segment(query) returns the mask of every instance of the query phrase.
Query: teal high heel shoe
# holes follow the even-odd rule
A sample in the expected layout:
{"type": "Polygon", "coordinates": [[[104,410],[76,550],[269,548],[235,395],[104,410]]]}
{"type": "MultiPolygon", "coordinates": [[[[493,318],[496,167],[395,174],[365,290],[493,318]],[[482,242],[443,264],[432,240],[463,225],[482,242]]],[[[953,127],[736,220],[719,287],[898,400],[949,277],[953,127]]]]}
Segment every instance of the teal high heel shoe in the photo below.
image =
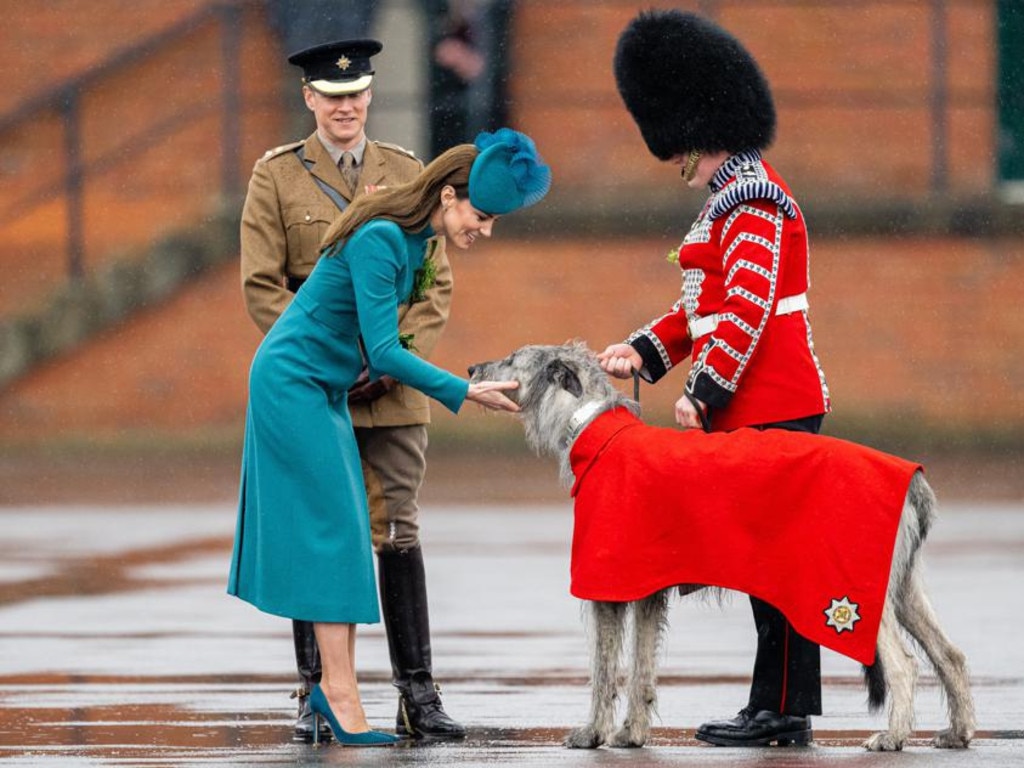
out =
{"type": "Polygon", "coordinates": [[[314,717],[313,740],[314,745],[319,744],[319,730],[321,719],[326,720],[338,744],[345,746],[387,746],[395,744],[399,739],[395,736],[381,732],[372,730],[360,733],[350,733],[344,730],[330,708],[329,702],[319,685],[314,685],[309,698],[309,705],[314,717]]]}

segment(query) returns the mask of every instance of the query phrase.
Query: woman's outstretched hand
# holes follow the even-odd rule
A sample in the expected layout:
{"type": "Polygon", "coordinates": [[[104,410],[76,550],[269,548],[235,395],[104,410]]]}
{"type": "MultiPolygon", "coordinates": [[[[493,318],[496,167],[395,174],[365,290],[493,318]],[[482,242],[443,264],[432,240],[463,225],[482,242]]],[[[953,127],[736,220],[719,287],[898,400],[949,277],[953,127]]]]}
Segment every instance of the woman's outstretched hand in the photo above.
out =
{"type": "Polygon", "coordinates": [[[518,389],[519,383],[515,381],[483,381],[470,384],[466,399],[470,400],[490,409],[516,412],[520,410],[519,405],[507,397],[503,391],[518,389]]]}
{"type": "Polygon", "coordinates": [[[639,371],[643,365],[643,361],[639,353],[629,344],[620,343],[608,346],[605,350],[597,355],[598,362],[603,370],[607,373],[618,378],[629,378],[635,370],[639,371]]]}

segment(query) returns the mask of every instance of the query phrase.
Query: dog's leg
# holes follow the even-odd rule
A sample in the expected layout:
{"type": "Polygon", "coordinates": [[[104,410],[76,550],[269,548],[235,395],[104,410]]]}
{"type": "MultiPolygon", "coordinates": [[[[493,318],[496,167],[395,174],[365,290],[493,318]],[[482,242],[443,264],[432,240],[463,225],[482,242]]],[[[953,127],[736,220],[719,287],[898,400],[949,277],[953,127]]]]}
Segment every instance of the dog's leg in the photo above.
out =
{"type": "Polygon", "coordinates": [[[656,668],[661,636],[666,622],[667,591],[661,591],[633,604],[634,623],[633,662],[628,691],[626,718],[621,729],[609,740],[609,745],[615,747],[643,747],[649,735],[651,716],[656,704],[656,668]]]}
{"type": "Polygon", "coordinates": [[[883,672],[889,700],[888,730],[874,734],[863,744],[869,751],[898,751],[902,749],[912,731],[914,694],[917,676],[917,665],[915,657],[908,651],[901,637],[893,608],[888,600],[884,608],[877,639],[877,653],[883,672]]]}
{"type": "Polygon", "coordinates": [[[592,652],[592,693],[590,719],[587,724],[572,731],[565,741],[565,747],[594,749],[606,742],[613,726],[617,693],[618,671],[626,612],[626,603],[591,602],[593,647],[592,652]]]}
{"type": "Polygon", "coordinates": [[[940,748],[966,748],[972,739],[975,727],[974,707],[965,655],[950,641],[941,628],[924,587],[919,565],[915,565],[907,580],[902,601],[897,604],[896,615],[901,624],[922,647],[935,669],[943,688],[949,715],[950,728],[935,734],[932,744],[940,748]]]}

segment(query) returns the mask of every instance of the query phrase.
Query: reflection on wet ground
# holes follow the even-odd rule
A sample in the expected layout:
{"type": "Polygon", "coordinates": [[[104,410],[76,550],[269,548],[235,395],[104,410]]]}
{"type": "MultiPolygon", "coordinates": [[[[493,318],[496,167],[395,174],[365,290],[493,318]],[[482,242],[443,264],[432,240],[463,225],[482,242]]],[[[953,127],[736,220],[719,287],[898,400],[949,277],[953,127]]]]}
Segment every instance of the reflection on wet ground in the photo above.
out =
{"type": "MultiPolygon", "coordinates": [[[[569,751],[561,747],[562,738],[588,712],[587,651],[578,603],[567,595],[570,513],[565,505],[424,509],[425,540],[431,595],[435,669],[444,686],[446,709],[470,726],[470,738],[456,743],[407,742],[394,749],[363,750],[292,743],[291,650],[289,626],[223,594],[234,514],[229,504],[147,507],[0,507],[0,761],[13,765],[447,765],[600,765],[660,766],[664,764],[808,766],[841,761],[859,766],[891,765],[892,756],[865,754],[858,745],[885,720],[866,713],[858,665],[826,651],[823,660],[826,715],[815,719],[815,745],[808,749],[724,750],[703,746],[692,737],[701,720],[730,714],[745,702],[753,646],[748,607],[741,596],[719,607],[696,602],[673,605],[659,681],[659,720],[646,750],[569,751]]],[[[937,752],[927,742],[944,721],[943,706],[931,670],[922,669],[916,736],[900,760],[909,765],[1010,765],[1024,762],[1024,650],[1017,641],[1024,626],[1018,589],[1024,569],[1024,507],[958,505],[946,510],[928,547],[929,581],[938,613],[949,633],[971,659],[980,725],[976,747],[966,753],[937,752]]],[[[358,658],[365,707],[375,727],[393,728],[395,705],[382,629],[360,628],[358,658]]]]}
{"type": "MultiPolygon", "coordinates": [[[[14,724],[9,709],[0,724],[3,745],[18,744],[16,751],[5,745],[3,750],[34,765],[48,762],[116,765],[308,764],[407,765],[603,764],[627,758],[630,765],[659,765],[671,756],[688,756],[703,765],[713,761],[731,765],[760,761],[764,758],[735,750],[716,750],[696,743],[690,730],[656,727],[646,750],[602,750],[591,753],[571,753],[560,746],[566,731],[565,727],[499,728],[472,728],[466,741],[454,743],[405,741],[393,750],[350,750],[330,744],[317,746],[289,741],[290,719],[237,711],[197,712],[187,703],[203,691],[195,686],[166,686],[163,695],[182,700],[179,704],[134,704],[123,702],[92,706],[74,705],[73,700],[85,693],[76,686],[27,691],[4,685],[4,692],[40,701],[53,697],[62,701],[61,707],[48,704],[20,712],[14,724]]],[[[810,750],[773,750],[772,766],[820,766],[824,754],[838,754],[857,759],[856,765],[882,765],[884,757],[864,754],[859,746],[870,733],[865,730],[820,730],[810,750]]],[[[238,701],[265,696],[268,692],[255,686],[217,686],[210,694],[238,701]]],[[[974,750],[998,754],[999,741],[1022,738],[1021,732],[980,732],[974,750]]],[[[920,731],[907,748],[907,754],[934,754],[927,744],[932,733],[920,731]]],[[[118,687],[128,700],[147,693],[127,683],[118,687]]]]}
{"type": "MultiPolygon", "coordinates": [[[[292,720],[277,705],[289,682],[285,679],[272,683],[218,683],[187,681],[153,683],[108,679],[0,685],[0,695],[7,704],[17,700],[19,707],[0,709],[0,741],[8,755],[41,761],[45,758],[115,764],[176,765],[221,763],[226,760],[255,764],[378,764],[372,753],[329,745],[313,746],[288,740],[292,720]]],[[[517,763],[532,749],[560,755],[566,727],[474,727],[464,742],[403,741],[396,750],[380,750],[379,764],[462,764],[476,761],[499,766],[504,758],[517,763]]],[[[696,742],[690,729],[654,728],[647,756],[637,765],[653,765],[664,748],[715,753],[732,751],[711,749],[696,742]]],[[[815,749],[858,748],[871,731],[854,729],[817,730],[815,749]]],[[[460,680],[459,687],[475,696],[501,696],[493,682],[460,680]]],[[[978,746],[990,741],[1021,739],[1024,733],[981,731],[978,746]]],[[[791,749],[790,759],[772,765],[809,765],[816,761],[791,749]]],[[[931,732],[919,731],[908,750],[927,750],[931,732]]],[[[540,680],[522,681],[531,686],[556,687],[560,684],[540,680]]],[[[382,682],[368,686],[383,694],[382,682]]],[[[630,750],[615,750],[624,757],[630,750]]]]}

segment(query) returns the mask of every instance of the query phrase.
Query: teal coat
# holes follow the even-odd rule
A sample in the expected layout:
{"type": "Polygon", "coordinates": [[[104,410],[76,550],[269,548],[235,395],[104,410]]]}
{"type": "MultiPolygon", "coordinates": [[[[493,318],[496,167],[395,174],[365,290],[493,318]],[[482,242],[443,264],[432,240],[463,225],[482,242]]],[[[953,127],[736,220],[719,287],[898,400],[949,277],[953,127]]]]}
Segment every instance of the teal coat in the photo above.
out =
{"type": "Polygon", "coordinates": [[[373,623],[379,620],[367,506],[360,459],[347,406],[347,392],[366,364],[373,379],[386,374],[419,389],[457,413],[467,394],[468,383],[401,348],[398,335],[398,308],[411,294],[415,272],[421,267],[430,230],[410,235],[393,222],[374,220],[355,231],[341,250],[325,254],[259,346],[251,367],[238,516],[228,591],[270,614],[316,622],[373,623]]]}

